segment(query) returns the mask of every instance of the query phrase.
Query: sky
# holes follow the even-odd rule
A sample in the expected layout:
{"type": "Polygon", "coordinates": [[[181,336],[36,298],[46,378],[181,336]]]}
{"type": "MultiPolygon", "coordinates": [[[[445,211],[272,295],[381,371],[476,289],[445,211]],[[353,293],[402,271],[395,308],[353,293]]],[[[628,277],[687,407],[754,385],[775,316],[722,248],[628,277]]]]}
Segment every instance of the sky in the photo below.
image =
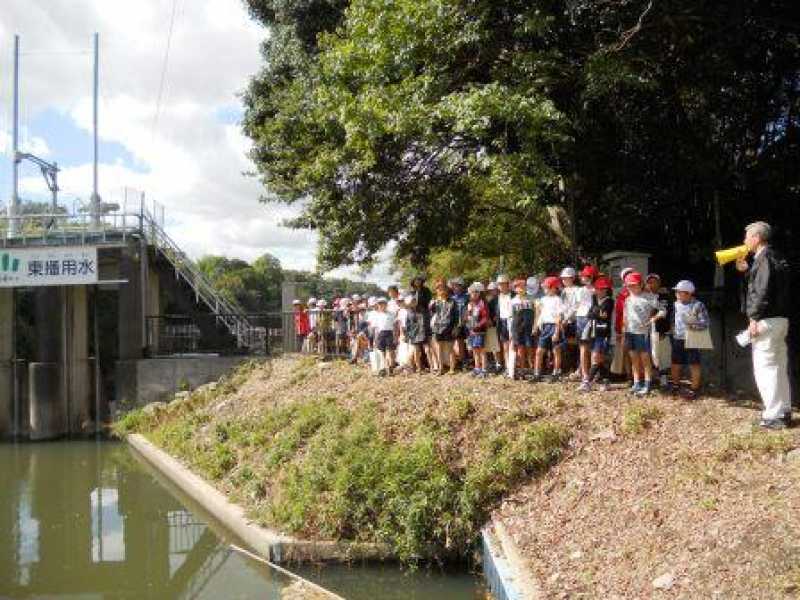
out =
{"type": "MultiPolygon", "coordinates": [[[[11,197],[11,158],[13,35],[21,36],[20,116],[21,150],[58,163],[62,203],[71,210],[87,201],[92,191],[92,34],[100,33],[100,150],[99,191],[104,201],[138,206],[143,191],[147,202],[164,206],[167,231],[192,258],[214,253],[251,261],[267,251],[279,258],[286,269],[315,269],[316,236],[311,232],[292,230],[279,225],[296,210],[283,205],[259,203],[264,191],[256,180],[242,174],[253,168],[245,155],[250,144],[238,125],[243,113],[239,96],[263,62],[258,48],[269,32],[250,19],[241,0],[4,0],[0,20],[0,206],[11,197]],[[171,21],[172,35],[167,50],[171,21]]],[[[50,198],[38,168],[27,164],[21,171],[20,190],[23,201],[50,198]]],[[[365,279],[385,284],[391,280],[385,261],[365,279]]],[[[355,270],[339,269],[330,275],[363,278],[355,270]]]]}

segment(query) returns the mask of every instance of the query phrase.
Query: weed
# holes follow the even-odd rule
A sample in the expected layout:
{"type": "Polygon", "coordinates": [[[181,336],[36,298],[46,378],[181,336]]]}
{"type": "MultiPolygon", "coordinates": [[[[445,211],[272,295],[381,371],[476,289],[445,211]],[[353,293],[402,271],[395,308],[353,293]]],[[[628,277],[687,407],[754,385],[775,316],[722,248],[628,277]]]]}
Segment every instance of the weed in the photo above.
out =
{"type": "Polygon", "coordinates": [[[749,454],[757,456],[782,454],[790,450],[794,445],[790,435],[784,432],[780,433],[754,431],[750,433],[738,434],[728,434],[723,436],[721,444],[717,452],[718,458],[723,461],[731,460],[739,454],[749,454]]]}
{"type": "Polygon", "coordinates": [[[663,412],[657,407],[643,403],[634,403],[626,408],[623,416],[622,431],[627,434],[638,434],[649,428],[651,424],[659,420],[663,416],[663,412]]]}

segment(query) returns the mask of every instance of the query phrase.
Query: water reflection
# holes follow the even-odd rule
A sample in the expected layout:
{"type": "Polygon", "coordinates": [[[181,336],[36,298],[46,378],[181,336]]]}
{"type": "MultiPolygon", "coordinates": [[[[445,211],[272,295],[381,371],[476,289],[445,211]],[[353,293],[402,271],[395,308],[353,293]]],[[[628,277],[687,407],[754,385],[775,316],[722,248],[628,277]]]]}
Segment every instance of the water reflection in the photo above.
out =
{"type": "Polygon", "coordinates": [[[144,471],[123,445],[71,442],[39,445],[0,446],[0,596],[13,598],[58,597],[157,599],[164,598],[278,598],[286,580],[237,555],[208,528],[144,471]]]}

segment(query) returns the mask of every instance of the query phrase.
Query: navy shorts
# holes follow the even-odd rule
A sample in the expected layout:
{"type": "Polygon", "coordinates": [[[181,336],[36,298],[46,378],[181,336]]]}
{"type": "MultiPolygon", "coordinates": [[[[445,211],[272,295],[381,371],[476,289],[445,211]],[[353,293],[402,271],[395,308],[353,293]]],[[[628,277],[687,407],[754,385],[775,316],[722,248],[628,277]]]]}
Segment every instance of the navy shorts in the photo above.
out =
{"type": "Polygon", "coordinates": [[[498,338],[501,343],[510,341],[510,336],[507,319],[498,318],[497,327],[498,338]]]}
{"type": "Polygon", "coordinates": [[[394,350],[396,345],[395,344],[394,335],[393,331],[380,331],[377,336],[376,345],[377,350],[381,351],[381,352],[394,350]]]}
{"type": "Polygon", "coordinates": [[[701,357],[699,349],[693,348],[689,349],[685,348],[685,340],[672,337],[671,360],[672,364],[681,365],[699,365],[701,362],[701,357]]]}
{"type": "Polygon", "coordinates": [[[591,347],[591,352],[604,354],[607,353],[609,346],[609,339],[606,337],[596,337],[590,341],[591,347]]]}
{"type": "Polygon", "coordinates": [[[578,316],[576,320],[576,327],[575,331],[576,339],[579,342],[589,344],[592,342],[590,321],[588,317],[584,317],[578,316]]]}
{"type": "Polygon", "coordinates": [[[561,338],[562,337],[565,339],[572,338],[576,337],[576,323],[572,321],[564,322],[562,324],[561,338]]]}
{"type": "Polygon", "coordinates": [[[643,353],[650,353],[651,349],[650,338],[649,334],[639,334],[629,333],[625,332],[625,345],[628,351],[633,351],[643,353]]]}
{"type": "Polygon", "coordinates": [[[469,335],[468,341],[470,348],[475,349],[480,349],[484,348],[485,344],[485,333],[473,333],[469,335]]]}
{"type": "Polygon", "coordinates": [[[532,331],[530,329],[526,329],[522,331],[514,332],[513,339],[515,346],[519,347],[530,348],[534,347],[534,340],[532,331]]]}
{"type": "Polygon", "coordinates": [[[541,325],[541,329],[538,341],[538,348],[548,349],[552,347],[556,348],[560,348],[566,344],[566,336],[561,332],[557,341],[554,342],[552,338],[555,334],[557,330],[556,324],[552,323],[545,323],[541,325]]]}

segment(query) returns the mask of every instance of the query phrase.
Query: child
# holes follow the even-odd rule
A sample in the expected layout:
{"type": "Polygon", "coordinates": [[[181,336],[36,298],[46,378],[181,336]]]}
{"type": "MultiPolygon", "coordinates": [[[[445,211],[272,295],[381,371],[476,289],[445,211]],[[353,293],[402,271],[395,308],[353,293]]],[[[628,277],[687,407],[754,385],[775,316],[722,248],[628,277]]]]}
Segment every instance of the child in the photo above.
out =
{"type": "Polygon", "coordinates": [[[534,345],[534,340],[533,336],[535,319],[535,307],[534,300],[527,295],[527,288],[525,279],[520,279],[513,282],[516,295],[511,301],[512,316],[511,320],[511,336],[517,353],[516,364],[517,368],[524,369],[533,366],[532,349],[534,345]]]}
{"type": "Polygon", "coordinates": [[[513,298],[510,287],[510,282],[508,276],[504,275],[498,275],[497,282],[499,292],[497,297],[498,305],[498,317],[497,326],[498,336],[506,364],[510,364],[511,339],[510,332],[510,328],[512,317],[512,307],[511,303],[513,298]]]}
{"type": "Polygon", "coordinates": [[[540,313],[537,325],[539,332],[539,337],[536,354],[533,382],[541,381],[541,373],[546,351],[552,348],[553,356],[553,369],[551,381],[556,383],[561,377],[562,348],[566,339],[563,333],[563,318],[565,310],[565,305],[559,293],[559,279],[555,277],[546,277],[543,283],[545,294],[540,300],[540,313]]]}
{"type": "Polygon", "coordinates": [[[317,323],[319,312],[317,308],[317,299],[314,297],[310,297],[307,302],[308,310],[307,310],[309,322],[309,333],[306,338],[303,348],[304,352],[311,354],[316,351],[318,335],[318,330],[317,323]]]}
{"type": "Polygon", "coordinates": [[[433,318],[433,346],[435,362],[438,367],[436,373],[440,375],[444,374],[445,363],[449,363],[449,374],[455,374],[455,361],[452,352],[454,330],[458,323],[459,313],[455,303],[450,297],[446,282],[442,279],[437,279],[435,283],[435,291],[436,297],[433,302],[432,308],[433,318]]]}
{"type": "Polygon", "coordinates": [[[456,365],[461,366],[467,359],[467,350],[466,343],[468,334],[465,321],[467,307],[469,300],[469,296],[465,290],[465,283],[463,277],[457,277],[451,280],[451,286],[452,292],[451,296],[459,310],[459,322],[454,333],[454,353],[456,357],[456,365]]]}
{"type": "Polygon", "coordinates": [[[659,386],[667,389],[671,357],[671,346],[668,334],[671,329],[672,320],[671,315],[671,304],[669,294],[662,286],[660,276],[655,273],[649,273],[646,279],[646,289],[656,297],[659,309],[652,327],[651,354],[653,365],[659,374],[659,386]]]}
{"type": "Polygon", "coordinates": [[[310,328],[308,314],[304,308],[300,300],[295,299],[293,302],[293,316],[295,328],[296,339],[295,348],[302,350],[306,337],[310,334],[310,328]]]}
{"type": "Polygon", "coordinates": [[[587,265],[581,270],[580,277],[582,286],[574,286],[575,323],[576,323],[575,335],[578,348],[578,364],[575,375],[582,381],[581,387],[590,381],[590,376],[592,336],[588,329],[590,324],[588,315],[596,301],[594,293],[593,284],[598,275],[597,269],[591,265],[587,265]]]}
{"type": "Polygon", "coordinates": [[[375,330],[375,349],[382,354],[384,368],[377,373],[381,376],[392,374],[394,366],[395,338],[395,332],[396,326],[395,315],[387,310],[388,299],[379,297],[376,301],[376,310],[373,312],[372,319],[373,326],[375,330]]]}
{"type": "Polygon", "coordinates": [[[500,344],[498,333],[499,311],[499,300],[498,285],[494,282],[490,282],[487,287],[487,296],[486,301],[489,314],[490,323],[486,333],[486,344],[485,349],[487,353],[492,353],[494,360],[494,374],[500,374],[505,370],[503,354],[500,344]]]}
{"type": "Polygon", "coordinates": [[[318,312],[317,317],[317,352],[323,357],[328,353],[332,322],[331,314],[327,307],[327,301],[321,298],[317,303],[318,312]]]}
{"type": "Polygon", "coordinates": [[[652,293],[643,291],[642,275],[634,271],[627,275],[625,281],[629,294],[625,302],[623,317],[623,326],[625,333],[625,344],[629,353],[633,378],[633,385],[630,392],[641,397],[648,395],[652,386],[652,370],[650,336],[651,325],[655,320],[659,311],[656,297],[652,293]]]}
{"type": "Polygon", "coordinates": [[[605,364],[611,333],[611,322],[614,310],[614,301],[611,294],[612,283],[608,278],[598,277],[594,282],[593,287],[595,299],[587,315],[590,338],[589,348],[591,352],[591,366],[588,379],[581,384],[579,391],[588,393],[592,388],[592,383],[599,380],[604,382],[603,386],[606,390],[609,374],[605,364]]]}
{"type": "Polygon", "coordinates": [[[671,367],[672,389],[678,391],[682,367],[688,364],[691,378],[691,386],[685,396],[689,399],[695,399],[701,387],[701,358],[699,349],[685,347],[686,335],[687,330],[703,330],[708,329],[710,322],[707,310],[703,303],[694,298],[695,286],[691,281],[682,280],[674,288],[677,300],[674,305],[674,325],[672,341],[672,356],[671,367]]]}
{"type": "Polygon", "coordinates": [[[487,363],[485,349],[486,334],[489,324],[489,315],[487,305],[483,298],[484,286],[479,282],[473,282],[468,289],[470,299],[467,308],[467,314],[466,323],[469,334],[469,345],[473,352],[474,368],[471,375],[484,379],[487,375],[487,363]]]}
{"type": "Polygon", "coordinates": [[[347,339],[348,333],[349,300],[346,296],[334,302],[335,311],[333,312],[335,340],[335,350],[336,354],[343,355],[347,353],[347,347],[348,343],[347,339]]]}

